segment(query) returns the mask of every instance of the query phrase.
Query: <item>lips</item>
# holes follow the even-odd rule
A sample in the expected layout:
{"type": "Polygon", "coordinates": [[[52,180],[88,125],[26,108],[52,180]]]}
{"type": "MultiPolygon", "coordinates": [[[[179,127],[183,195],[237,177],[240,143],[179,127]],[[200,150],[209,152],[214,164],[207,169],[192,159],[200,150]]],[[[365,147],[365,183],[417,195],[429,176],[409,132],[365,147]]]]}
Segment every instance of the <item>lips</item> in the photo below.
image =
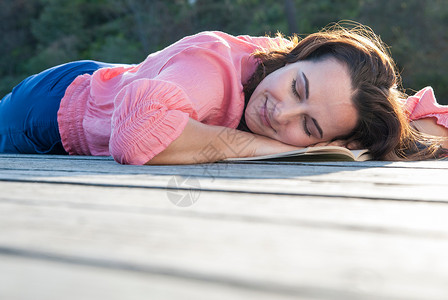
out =
{"type": "Polygon", "coordinates": [[[267,98],[263,106],[260,111],[260,118],[262,122],[264,125],[273,129],[270,121],[268,116],[267,103],[267,98]]]}

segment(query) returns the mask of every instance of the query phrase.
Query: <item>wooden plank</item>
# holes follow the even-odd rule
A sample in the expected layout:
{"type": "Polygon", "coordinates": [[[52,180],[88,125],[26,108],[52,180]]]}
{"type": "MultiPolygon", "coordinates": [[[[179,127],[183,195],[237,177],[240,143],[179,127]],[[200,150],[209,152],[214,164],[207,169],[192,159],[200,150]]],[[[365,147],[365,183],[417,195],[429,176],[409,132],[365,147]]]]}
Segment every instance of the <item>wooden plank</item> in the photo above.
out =
{"type": "MultiPolygon", "coordinates": [[[[296,166],[300,165],[311,166],[338,166],[343,168],[346,167],[373,167],[396,168],[418,168],[441,169],[448,169],[448,159],[443,159],[439,160],[414,161],[408,162],[372,161],[358,162],[281,162],[259,161],[236,162],[223,164],[237,165],[236,166],[253,164],[258,165],[273,165],[286,166],[291,165],[296,166]]],[[[83,163],[87,163],[97,161],[108,162],[112,165],[120,166],[120,164],[114,162],[113,158],[108,156],[82,156],[54,155],[20,154],[0,154],[0,166],[6,163],[11,162],[19,163],[23,161],[27,161],[34,163],[37,161],[48,161],[52,162],[59,161],[58,164],[71,161],[82,161],[83,163]]],[[[191,165],[174,165],[173,168],[180,167],[188,167],[191,165]]],[[[150,166],[154,168],[158,166],[150,166]]]]}
{"type": "MultiPolygon", "coordinates": [[[[216,193],[204,191],[197,195],[196,201],[193,205],[186,207],[177,206],[172,202],[166,189],[154,189],[68,185],[56,185],[45,183],[34,183],[0,182],[0,203],[12,203],[25,206],[62,207],[69,209],[83,209],[103,211],[115,211],[149,216],[153,215],[180,216],[187,218],[195,218],[233,220],[256,223],[349,230],[405,235],[448,238],[448,206],[440,203],[399,201],[367,200],[348,198],[305,197],[282,195],[271,197],[260,194],[242,194],[216,193]]],[[[178,191],[179,195],[189,195],[190,191],[178,191]]]]}
{"type": "MultiPolygon", "coordinates": [[[[87,157],[78,157],[67,159],[65,155],[60,159],[46,159],[50,156],[33,156],[29,161],[19,159],[3,162],[0,171],[0,180],[7,180],[61,182],[69,182],[78,184],[116,185],[125,186],[154,187],[158,188],[168,186],[174,175],[198,177],[200,186],[199,190],[234,191],[245,192],[278,193],[346,197],[361,197],[369,199],[379,199],[383,198],[431,201],[447,201],[445,183],[445,169],[435,169],[431,163],[428,168],[419,168],[410,170],[400,166],[396,168],[386,168],[366,166],[336,165],[306,165],[232,164],[219,164],[176,166],[124,166],[117,164],[109,158],[103,157],[99,159],[87,157]],[[264,184],[269,178],[269,185],[264,184]]],[[[436,163],[448,166],[447,161],[436,163]]],[[[435,162],[416,162],[420,164],[435,162]]]]}
{"type": "MultiPolygon", "coordinates": [[[[80,173],[95,174],[113,174],[128,175],[141,174],[164,175],[182,175],[219,178],[245,178],[286,179],[313,176],[313,180],[332,181],[363,182],[367,181],[382,184],[407,184],[436,185],[445,184],[444,169],[431,167],[414,169],[410,172],[401,166],[387,169],[377,167],[346,164],[328,165],[313,165],[305,164],[295,165],[289,164],[285,165],[271,164],[217,164],[174,166],[125,166],[117,164],[110,159],[92,160],[71,159],[49,160],[45,155],[42,159],[22,160],[11,160],[1,161],[0,168],[0,173],[6,177],[10,174],[25,174],[21,170],[28,171],[32,174],[45,174],[45,171],[51,171],[47,174],[71,172],[76,176],[80,173]],[[326,175],[325,177],[315,175],[326,175]]],[[[438,164],[448,166],[448,160],[445,165],[438,161],[438,164]]]]}
{"type": "MultiPolygon", "coordinates": [[[[74,268],[108,269],[119,280],[125,271],[140,276],[164,277],[160,286],[169,286],[173,281],[194,282],[203,286],[215,285],[214,290],[234,293],[243,290],[251,295],[257,291],[280,297],[293,296],[326,299],[446,299],[448,295],[448,265],[444,258],[448,245],[445,162],[387,163],[383,162],[341,163],[270,164],[266,163],[177,166],[121,166],[108,157],[0,156],[0,252],[17,260],[10,267],[26,268],[22,262],[32,258],[50,272],[56,262],[60,265],[72,264],[74,268]],[[168,199],[168,192],[176,194],[197,193],[198,201],[187,209],[175,206],[168,199]],[[172,186],[173,179],[196,179],[194,185],[172,186]]],[[[90,272],[82,271],[77,278],[88,277],[90,272]]],[[[68,274],[73,267],[66,267],[64,272],[68,274]]]]}
{"type": "Polygon", "coordinates": [[[448,250],[448,239],[442,238],[389,234],[351,230],[305,227],[286,224],[275,224],[214,218],[193,218],[180,215],[145,215],[119,211],[107,211],[65,207],[27,206],[9,202],[0,204],[0,252],[16,253],[16,255],[48,257],[61,261],[77,261],[96,266],[109,266],[113,268],[135,270],[148,273],[213,282],[217,284],[236,285],[248,289],[269,291],[273,293],[336,299],[445,299],[448,295],[448,262],[445,257],[448,250]]]}
{"type": "Polygon", "coordinates": [[[236,174],[244,174],[245,178],[235,178],[234,172],[226,175],[224,170],[216,169],[212,170],[196,169],[196,174],[192,174],[192,169],[187,169],[183,172],[169,171],[168,167],[164,167],[165,175],[154,175],[151,168],[146,168],[146,174],[123,174],[119,171],[105,174],[101,173],[49,170],[41,171],[1,170],[0,175],[0,180],[5,181],[68,183],[87,185],[100,185],[130,187],[163,188],[179,188],[216,191],[247,193],[306,195],[333,197],[353,197],[369,199],[385,199],[419,201],[431,201],[446,202],[448,197],[444,170],[436,170],[416,169],[411,172],[407,169],[389,169],[373,168],[336,172],[321,170],[308,170],[309,174],[275,174],[278,170],[274,167],[268,170],[261,168],[235,170],[236,174]],[[191,186],[176,186],[173,182],[177,179],[182,182],[188,179],[196,183],[191,186]],[[263,172],[276,175],[257,175],[263,172]]]}
{"type": "MultiPolygon", "coordinates": [[[[282,300],[297,299],[297,297],[266,292],[239,288],[238,287],[173,277],[133,271],[104,268],[86,265],[65,263],[55,261],[29,258],[17,256],[0,255],[0,294],[0,299],[21,300],[50,299],[79,300],[96,300],[100,299],[117,300],[133,300],[144,299],[161,300],[178,299],[219,300],[238,299],[242,300],[251,299],[259,299],[263,300],[276,299],[282,300]]],[[[298,299],[310,299],[304,297],[298,299]]]]}
{"type": "MultiPolygon", "coordinates": [[[[72,159],[72,157],[67,157],[67,159],[51,159],[37,157],[33,159],[14,159],[0,158],[0,166],[1,170],[28,170],[43,171],[47,170],[70,171],[83,172],[106,173],[114,173],[121,172],[125,174],[144,174],[148,172],[155,174],[179,173],[192,172],[198,175],[204,175],[205,170],[212,172],[216,170],[221,170],[227,172],[232,172],[244,170],[271,170],[277,166],[282,166],[276,168],[280,171],[280,175],[293,175],[305,173],[306,174],[318,170],[314,165],[307,165],[301,164],[295,165],[287,164],[283,165],[275,164],[255,164],[229,163],[190,165],[160,166],[138,166],[120,165],[111,160],[90,160],[72,159]]],[[[341,166],[330,166],[329,170],[342,171],[348,168],[354,168],[349,165],[343,165],[341,166]]],[[[319,169],[323,171],[324,165],[318,165],[319,169]]],[[[256,175],[261,176],[264,174],[260,172],[256,175]]]]}
{"type": "Polygon", "coordinates": [[[72,174],[76,176],[83,175],[176,175],[218,178],[263,179],[290,179],[311,178],[315,181],[364,182],[372,182],[386,185],[395,184],[402,184],[411,185],[415,184],[426,185],[444,185],[446,181],[443,175],[446,171],[442,169],[422,169],[392,168],[387,169],[381,168],[360,167],[344,168],[328,166],[302,166],[254,165],[219,164],[190,166],[179,166],[175,169],[169,166],[124,166],[112,164],[96,163],[92,165],[84,164],[74,164],[69,161],[69,165],[57,164],[50,164],[44,161],[36,163],[23,162],[23,166],[9,167],[3,164],[0,170],[0,176],[6,179],[8,175],[31,175],[44,176],[72,174]]]}

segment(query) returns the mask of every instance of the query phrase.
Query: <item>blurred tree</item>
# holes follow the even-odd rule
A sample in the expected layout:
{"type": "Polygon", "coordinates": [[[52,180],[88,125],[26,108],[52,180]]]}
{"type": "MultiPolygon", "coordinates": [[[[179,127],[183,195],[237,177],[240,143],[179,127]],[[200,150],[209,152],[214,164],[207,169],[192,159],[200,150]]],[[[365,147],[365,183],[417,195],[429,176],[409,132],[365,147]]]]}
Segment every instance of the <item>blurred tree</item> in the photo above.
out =
{"type": "Polygon", "coordinates": [[[298,11],[298,15],[300,34],[307,34],[315,32],[321,29],[330,23],[342,20],[356,20],[359,13],[361,2],[357,0],[343,0],[339,1],[333,0],[322,0],[316,1],[296,0],[298,11]]]}
{"type": "Polygon", "coordinates": [[[288,26],[288,32],[286,32],[290,35],[292,35],[299,32],[297,24],[297,17],[296,6],[293,0],[285,0],[284,5],[285,15],[287,20],[288,26]]]}
{"type": "Polygon", "coordinates": [[[31,32],[31,21],[38,15],[41,8],[39,0],[17,0],[15,1],[0,1],[0,30],[2,38],[2,47],[0,47],[0,97],[10,91],[12,86],[18,83],[23,78],[23,74],[27,70],[23,70],[24,64],[22,63],[33,55],[35,46],[37,42],[34,38],[31,32]]]}
{"type": "Polygon", "coordinates": [[[445,0],[410,0],[402,1],[380,0],[365,0],[360,13],[360,21],[374,28],[376,32],[381,34],[382,39],[388,44],[401,72],[403,79],[403,87],[411,88],[407,91],[411,94],[415,91],[428,85],[434,86],[439,103],[448,104],[448,76],[445,72],[448,68],[448,6],[445,0]]]}
{"type": "Polygon", "coordinates": [[[0,97],[6,93],[23,78],[50,66],[76,59],[92,59],[110,62],[137,63],[143,60],[149,53],[157,51],[183,37],[204,30],[220,30],[234,35],[243,34],[257,35],[274,34],[278,31],[288,34],[295,32],[305,34],[317,31],[328,24],[343,19],[355,20],[372,27],[390,47],[403,76],[403,86],[417,90],[431,84],[435,89],[439,102],[448,103],[448,78],[445,71],[448,67],[448,7],[445,0],[319,0],[312,1],[298,0],[277,1],[273,0],[175,0],[171,1],[155,0],[80,0],[65,1],[51,0],[16,0],[0,2],[0,26],[3,44],[0,50],[0,97]]]}

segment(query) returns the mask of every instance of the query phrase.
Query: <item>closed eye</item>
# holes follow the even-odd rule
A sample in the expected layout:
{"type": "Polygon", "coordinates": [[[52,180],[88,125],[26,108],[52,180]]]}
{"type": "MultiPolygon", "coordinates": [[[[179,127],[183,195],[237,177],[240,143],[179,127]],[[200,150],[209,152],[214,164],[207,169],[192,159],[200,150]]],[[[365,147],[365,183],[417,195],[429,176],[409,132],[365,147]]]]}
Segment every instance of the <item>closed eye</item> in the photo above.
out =
{"type": "Polygon", "coordinates": [[[292,89],[293,94],[300,99],[301,98],[299,94],[296,89],[296,81],[297,83],[296,79],[293,79],[291,87],[292,89]]]}
{"type": "Polygon", "coordinates": [[[303,120],[303,124],[302,122],[303,129],[305,133],[308,137],[312,137],[310,136],[312,135],[308,128],[307,120],[304,116],[303,120]]]}

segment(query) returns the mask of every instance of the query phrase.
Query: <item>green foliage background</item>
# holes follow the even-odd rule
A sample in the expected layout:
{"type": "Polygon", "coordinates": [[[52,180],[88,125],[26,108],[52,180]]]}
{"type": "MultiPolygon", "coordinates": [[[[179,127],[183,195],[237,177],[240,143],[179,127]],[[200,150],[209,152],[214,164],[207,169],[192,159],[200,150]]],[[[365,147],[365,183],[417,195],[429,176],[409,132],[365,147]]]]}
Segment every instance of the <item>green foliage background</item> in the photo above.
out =
{"type": "Polygon", "coordinates": [[[434,86],[439,103],[448,104],[448,6],[446,0],[317,0],[311,1],[303,0],[267,1],[249,0],[174,0],[170,1],[156,0],[16,0],[0,2],[0,26],[3,44],[0,48],[0,97],[9,92],[13,86],[29,75],[58,64],[79,59],[91,59],[108,62],[139,63],[150,53],[159,50],[184,36],[204,30],[220,30],[236,35],[240,34],[263,35],[279,31],[287,35],[296,32],[300,34],[315,32],[330,23],[345,19],[357,21],[372,28],[388,44],[403,77],[403,86],[409,94],[428,85],[434,86]]]}

